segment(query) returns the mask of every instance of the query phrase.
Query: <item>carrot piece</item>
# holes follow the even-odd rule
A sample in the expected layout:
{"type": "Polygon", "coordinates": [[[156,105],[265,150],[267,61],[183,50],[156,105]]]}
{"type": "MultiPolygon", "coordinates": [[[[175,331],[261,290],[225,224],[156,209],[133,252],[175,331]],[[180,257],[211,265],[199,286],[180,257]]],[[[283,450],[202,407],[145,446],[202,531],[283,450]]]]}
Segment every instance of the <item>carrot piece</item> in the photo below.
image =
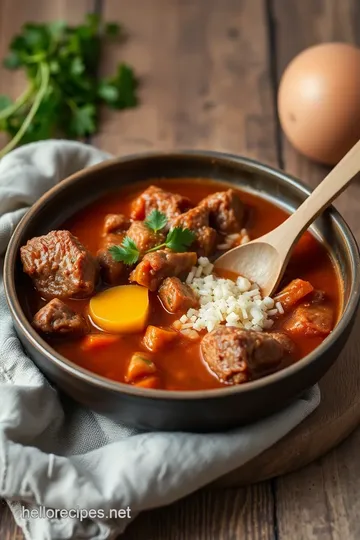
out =
{"type": "Polygon", "coordinates": [[[293,280],[273,298],[275,302],[280,302],[285,311],[292,307],[294,305],[300,300],[314,290],[313,286],[307,281],[298,278],[293,280]]]}
{"type": "Polygon", "coordinates": [[[153,352],[158,351],[163,348],[178,337],[178,333],[172,330],[167,330],[155,326],[149,325],[146,330],[145,335],[143,340],[144,344],[149,350],[153,352]]]}
{"type": "Polygon", "coordinates": [[[154,388],[159,388],[160,382],[158,377],[154,376],[151,376],[134,383],[134,386],[138,387],[147,388],[151,388],[156,389],[154,388]]]}
{"type": "Polygon", "coordinates": [[[125,378],[126,382],[132,382],[139,378],[156,372],[156,367],[147,353],[138,352],[133,355],[128,366],[125,378]]]}
{"type": "Polygon", "coordinates": [[[99,334],[89,334],[83,338],[81,345],[81,349],[84,351],[93,351],[108,347],[110,345],[120,341],[121,337],[117,335],[111,334],[103,334],[97,333],[99,334]]]}

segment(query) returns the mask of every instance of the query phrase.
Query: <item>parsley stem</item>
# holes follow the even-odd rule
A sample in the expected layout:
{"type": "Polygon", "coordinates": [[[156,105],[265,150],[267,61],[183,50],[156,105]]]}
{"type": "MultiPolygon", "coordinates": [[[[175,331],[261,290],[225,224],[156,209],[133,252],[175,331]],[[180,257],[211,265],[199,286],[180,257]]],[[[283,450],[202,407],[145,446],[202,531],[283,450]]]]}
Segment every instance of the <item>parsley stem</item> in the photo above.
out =
{"type": "Polygon", "coordinates": [[[1,111],[0,112],[0,120],[6,119],[7,118],[13,114],[21,107],[26,103],[28,99],[32,94],[34,90],[34,88],[33,84],[29,84],[25,91],[15,100],[16,101],[1,111]]]}
{"type": "Polygon", "coordinates": [[[41,63],[39,69],[40,86],[30,110],[23,123],[18,131],[11,141],[0,151],[0,158],[10,151],[14,149],[20,141],[24,135],[35,116],[44,97],[48,88],[50,73],[49,66],[45,63],[41,63]]]}
{"type": "Polygon", "coordinates": [[[156,251],[160,249],[162,249],[162,248],[167,246],[167,245],[166,241],[165,243],[160,244],[146,251],[146,253],[148,253],[156,251]]]}

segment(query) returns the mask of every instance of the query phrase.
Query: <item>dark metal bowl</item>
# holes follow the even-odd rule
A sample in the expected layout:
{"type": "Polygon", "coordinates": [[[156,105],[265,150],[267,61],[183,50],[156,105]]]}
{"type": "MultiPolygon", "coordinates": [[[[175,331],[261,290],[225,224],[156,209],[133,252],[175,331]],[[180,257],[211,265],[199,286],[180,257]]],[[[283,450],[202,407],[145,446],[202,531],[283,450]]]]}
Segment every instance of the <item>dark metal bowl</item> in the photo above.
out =
{"type": "Polygon", "coordinates": [[[151,178],[183,178],[187,177],[210,178],[235,184],[246,190],[254,192],[291,211],[309,195],[310,190],[298,181],[282,172],[248,159],[219,153],[194,151],[171,153],[138,155],[112,160],[82,171],[62,182],[43,196],[29,211],[18,226],[10,242],[5,261],[4,281],[7,298],[16,329],[23,346],[46,376],[62,390],[79,402],[110,417],[129,425],[145,429],[204,431],[220,430],[259,419],[283,407],[319,380],[335,361],[347,340],[354,321],[360,295],[359,251],[351,231],[335,209],[331,208],[314,224],[313,231],[326,242],[338,267],[343,290],[342,295],[343,304],[341,317],[334,330],[317,349],[295,364],[277,373],[244,385],[204,391],[172,391],[143,389],[107,380],[76,365],[53,350],[32,328],[24,313],[24,298],[20,293],[24,279],[19,256],[19,249],[27,240],[56,228],[81,208],[103,195],[124,185],[151,178]]]}

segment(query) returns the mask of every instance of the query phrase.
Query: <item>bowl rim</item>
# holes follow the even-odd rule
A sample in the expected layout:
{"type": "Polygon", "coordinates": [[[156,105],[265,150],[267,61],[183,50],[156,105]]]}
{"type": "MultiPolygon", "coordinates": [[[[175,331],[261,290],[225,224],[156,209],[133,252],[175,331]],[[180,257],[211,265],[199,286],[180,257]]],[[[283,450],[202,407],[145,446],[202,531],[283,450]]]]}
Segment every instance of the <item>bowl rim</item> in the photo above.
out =
{"type": "Polygon", "coordinates": [[[352,232],[344,219],[336,209],[331,205],[328,212],[342,234],[342,239],[349,255],[353,279],[350,286],[349,299],[340,319],[332,333],[313,351],[295,363],[279,371],[243,385],[236,385],[220,388],[201,390],[179,391],[159,389],[144,389],[105,378],[79,366],[54,350],[32,327],[21,307],[18,298],[14,272],[19,246],[19,239],[32,219],[46,202],[56,197],[57,193],[65,189],[80,179],[100,170],[104,171],[115,166],[127,162],[152,159],[180,159],[186,157],[204,160],[211,159],[236,165],[251,171],[280,179],[308,197],[312,192],[311,188],[290,174],[254,159],[230,153],[206,150],[173,150],[135,153],[106,160],[81,170],[62,180],[49,190],[32,205],[18,224],[10,239],[4,262],[4,286],[6,298],[12,317],[32,346],[45,358],[69,375],[98,388],[135,397],[160,400],[180,400],[219,399],[234,394],[252,392],[279,382],[301,371],[321,356],[328,353],[333,345],[341,334],[351,322],[360,301],[360,255],[358,246],[352,232]]]}

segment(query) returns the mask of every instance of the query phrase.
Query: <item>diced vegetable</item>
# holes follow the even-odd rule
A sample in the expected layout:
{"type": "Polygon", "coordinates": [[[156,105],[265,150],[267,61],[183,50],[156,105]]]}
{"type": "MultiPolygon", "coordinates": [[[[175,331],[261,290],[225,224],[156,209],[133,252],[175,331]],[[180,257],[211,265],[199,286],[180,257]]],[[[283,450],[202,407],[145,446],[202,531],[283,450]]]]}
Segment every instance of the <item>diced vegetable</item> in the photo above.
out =
{"type": "Polygon", "coordinates": [[[293,306],[303,298],[314,290],[313,286],[307,281],[300,279],[294,279],[283,289],[274,297],[274,302],[280,302],[285,311],[286,311],[293,306]]]}
{"type": "Polygon", "coordinates": [[[329,334],[333,326],[334,313],[332,308],[327,305],[301,305],[296,309],[285,323],[284,328],[287,332],[293,335],[306,336],[325,336],[329,334]]]}
{"type": "Polygon", "coordinates": [[[142,331],[145,327],[147,321],[149,306],[148,289],[135,285],[123,285],[111,288],[94,296],[90,301],[89,309],[91,318],[101,328],[108,332],[117,333],[132,333],[142,331]]]}
{"type": "Polygon", "coordinates": [[[144,344],[150,351],[155,352],[160,350],[173,341],[179,336],[175,331],[171,330],[167,330],[155,326],[149,325],[147,328],[144,338],[144,344]]]}
{"type": "Polygon", "coordinates": [[[81,349],[84,351],[92,351],[102,349],[120,341],[121,337],[117,335],[111,334],[102,334],[90,334],[84,337],[81,344],[81,349]]]}
{"type": "Polygon", "coordinates": [[[154,389],[159,388],[160,384],[159,378],[155,376],[151,376],[134,383],[134,386],[138,387],[147,388],[152,388],[154,389]]]}
{"type": "Polygon", "coordinates": [[[147,353],[137,352],[132,357],[129,363],[126,374],[125,378],[126,382],[132,382],[142,377],[155,373],[157,370],[155,365],[147,353]]]}

